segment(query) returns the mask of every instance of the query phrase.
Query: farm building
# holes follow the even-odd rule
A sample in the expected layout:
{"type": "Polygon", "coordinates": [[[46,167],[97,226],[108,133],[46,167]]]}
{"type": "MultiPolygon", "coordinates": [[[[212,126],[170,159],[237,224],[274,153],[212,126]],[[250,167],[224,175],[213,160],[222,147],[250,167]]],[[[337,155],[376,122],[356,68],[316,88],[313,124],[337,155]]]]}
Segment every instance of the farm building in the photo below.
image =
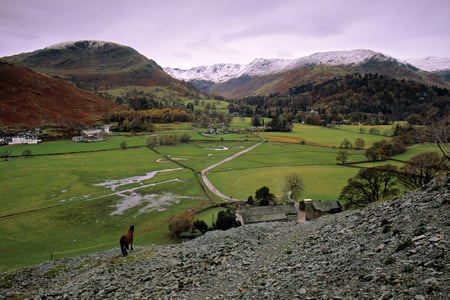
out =
{"type": "Polygon", "coordinates": [[[300,209],[305,211],[305,218],[308,222],[308,220],[312,220],[324,215],[330,214],[337,213],[342,211],[342,206],[338,201],[330,200],[316,200],[306,199],[300,203],[300,209]]]}
{"type": "Polygon", "coordinates": [[[72,138],[72,141],[77,142],[91,142],[102,141],[106,139],[108,134],[110,133],[110,125],[103,125],[102,127],[98,128],[94,128],[83,130],[82,131],[80,136],[76,136],[72,138]]]}
{"type": "Polygon", "coordinates": [[[40,142],[39,135],[40,130],[38,129],[34,129],[36,130],[23,132],[15,136],[9,137],[2,137],[0,140],[0,144],[16,145],[17,144],[36,144],[40,142]]]}
{"type": "Polygon", "coordinates": [[[342,212],[342,207],[338,201],[326,200],[327,201],[306,199],[297,206],[293,204],[266,206],[239,206],[236,212],[237,219],[241,221],[241,224],[247,224],[263,222],[282,221],[296,221],[300,222],[312,220],[324,215],[342,212]]]}

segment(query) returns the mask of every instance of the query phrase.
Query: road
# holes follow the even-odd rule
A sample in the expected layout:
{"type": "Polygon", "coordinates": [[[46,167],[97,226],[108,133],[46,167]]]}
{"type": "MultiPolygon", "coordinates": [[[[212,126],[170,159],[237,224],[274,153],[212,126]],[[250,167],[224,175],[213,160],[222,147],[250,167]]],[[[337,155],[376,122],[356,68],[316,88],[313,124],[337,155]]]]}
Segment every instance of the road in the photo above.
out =
{"type": "Polygon", "coordinates": [[[265,142],[265,140],[264,140],[240,152],[234,154],[210,166],[209,166],[201,171],[201,176],[204,183],[207,188],[213,193],[220,198],[225,201],[239,201],[239,199],[236,199],[223,194],[214,187],[207,177],[207,172],[214,168],[218,167],[218,166],[230,161],[250,151],[251,151],[265,142]]]}

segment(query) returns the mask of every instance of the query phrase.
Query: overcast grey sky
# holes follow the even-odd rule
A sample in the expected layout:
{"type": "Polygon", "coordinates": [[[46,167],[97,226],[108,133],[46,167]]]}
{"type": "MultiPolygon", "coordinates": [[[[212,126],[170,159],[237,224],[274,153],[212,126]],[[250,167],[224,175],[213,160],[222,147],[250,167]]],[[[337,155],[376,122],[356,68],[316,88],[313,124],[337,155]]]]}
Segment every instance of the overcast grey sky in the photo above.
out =
{"type": "Polygon", "coordinates": [[[56,43],[88,39],[93,40],[110,41],[129,46],[163,66],[186,68],[217,63],[248,63],[255,58],[295,58],[321,52],[338,50],[369,49],[402,59],[431,56],[450,57],[450,0],[158,0],[88,0],[67,1],[63,0],[0,0],[0,57],[37,50],[56,43]]]}

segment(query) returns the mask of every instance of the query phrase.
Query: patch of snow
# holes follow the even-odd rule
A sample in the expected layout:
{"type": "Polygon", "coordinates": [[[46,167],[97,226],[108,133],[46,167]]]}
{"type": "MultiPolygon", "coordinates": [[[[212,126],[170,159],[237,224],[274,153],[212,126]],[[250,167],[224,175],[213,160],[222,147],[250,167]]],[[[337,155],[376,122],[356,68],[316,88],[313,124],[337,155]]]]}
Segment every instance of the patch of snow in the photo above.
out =
{"type": "Polygon", "coordinates": [[[407,59],[406,62],[420,69],[431,72],[445,70],[450,70],[450,58],[442,57],[427,57],[423,58],[415,58],[407,59]]]}
{"type": "Polygon", "coordinates": [[[87,41],[72,41],[59,43],[51,45],[45,48],[46,49],[66,49],[72,47],[73,47],[77,44],[75,43],[86,43],[88,44],[88,48],[92,48],[97,49],[95,48],[100,48],[111,42],[103,41],[89,40],[85,40],[87,41]]]}
{"type": "Polygon", "coordinates": [[[219,146],[219,147],[212,150],[221,151],[229,150],[229,148],[225,146],[219,146]]]}

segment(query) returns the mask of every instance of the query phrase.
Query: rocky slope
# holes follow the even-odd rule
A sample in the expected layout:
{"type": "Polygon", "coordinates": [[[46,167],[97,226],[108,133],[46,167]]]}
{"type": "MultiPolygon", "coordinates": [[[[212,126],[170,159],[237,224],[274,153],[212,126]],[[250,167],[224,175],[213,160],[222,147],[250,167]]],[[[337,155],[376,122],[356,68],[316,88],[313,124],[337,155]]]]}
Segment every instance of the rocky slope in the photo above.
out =
{"type": "Polygon", "coordinates": [[[0,275],[0,299],[14,298],[51,299],[90,299],[113,298],[138,299],[374,299],[448,299],[450,294],[449,257],[449,233],[450,177],[430,184],[426,189],[406,194],[394,200],[372,205],[364,209],[323,217],[305,224],[283,223],[268,223],[244,226],[226,231],[212,231],[195,240],[172,246],[139,246],[126,258],[121,258],[119,248],[101,253],[49,262],[22,270],[0,275]]]}

